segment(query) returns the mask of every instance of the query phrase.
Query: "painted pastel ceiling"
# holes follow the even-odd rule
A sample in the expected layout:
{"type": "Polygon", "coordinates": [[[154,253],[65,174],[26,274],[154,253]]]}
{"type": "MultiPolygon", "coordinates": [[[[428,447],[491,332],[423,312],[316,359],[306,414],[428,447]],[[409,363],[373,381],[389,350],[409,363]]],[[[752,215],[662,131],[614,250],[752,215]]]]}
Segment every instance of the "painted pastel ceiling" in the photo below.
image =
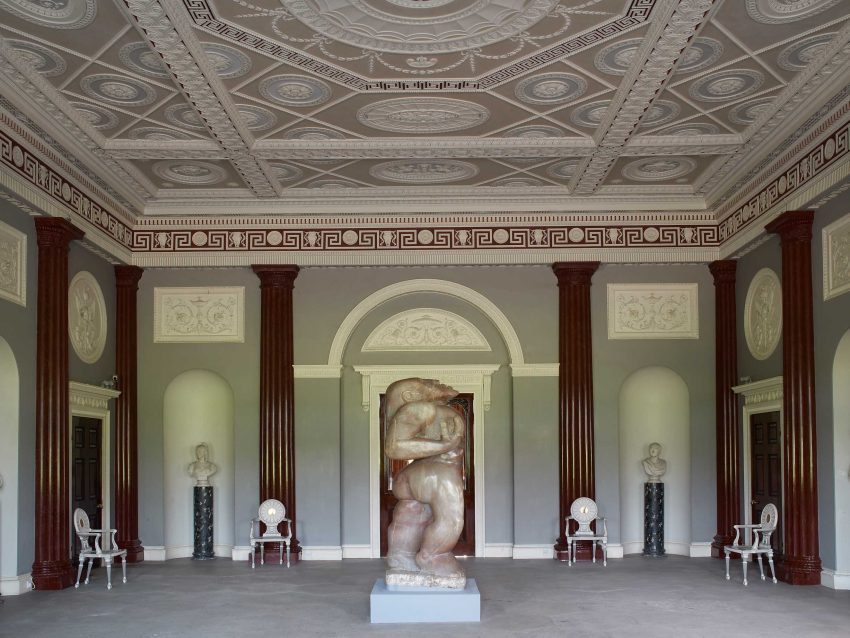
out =
{"type": "Polygon", "coordinates": [[[99,180],[138,213],[187,215],[219,210],[275,213],[318,204],[339,212],[401,201],[424,212],[456,199],[458,210],[485,210],[504,202],[504,209],[701,211],[723,200],[740,177],[831,100],[846,99],[850,11],[846,0],[250,0],[0,0],[0,106],[29,118],[83,160],[91,158],[99,180]]]}

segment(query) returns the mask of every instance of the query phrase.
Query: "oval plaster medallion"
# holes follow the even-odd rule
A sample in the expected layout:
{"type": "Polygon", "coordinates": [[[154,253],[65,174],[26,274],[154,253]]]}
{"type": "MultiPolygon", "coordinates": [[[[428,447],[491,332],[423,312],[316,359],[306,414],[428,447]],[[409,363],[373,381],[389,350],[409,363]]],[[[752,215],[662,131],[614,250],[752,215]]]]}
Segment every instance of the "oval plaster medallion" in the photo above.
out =
{"type": "Polygon", "coordinates": [[[99,360],[105,347],[107,332],[107,319],[105,303],[101,288],[93,275],[86,271],[80,271],[74,276],[69,285],[68,325],[70,341],[75,352],[80,359],[86,363],[92,364],[99,360]]]}
{"type": "Polygon", "coordinates": [[[293,107],[307,107],[321,104],[330,99],[332,91],[329,85],[322,81],[312,77],[297,75],[279,75],[266,78],[259,84],[259,91],[262,96],[270,101],[280,104],[293,107]]]}
{"type": "Polygon", "coordinates": [[[129,69],[138,73],[149,76],[159,78],[166,78],[169,74],[164,62],[159,54],[151,48],[149,44],[145,42],[134,42],[124,45],[119,51],[119,57],[123,64],[129,69]]]}
{"type": "Polygon", "coordinates": [[[759,22],[770,24],[791,22],[805,19],[827,10],[837,4],[841,0],[746,0],[746,7],[750,17],[759,22]]]}
{"type": "Polygon", "coordinates": [[[758,90],[764,79],[763,75],[758,71],[747,69],[731,69],[717,72],[696,81],[690,86],[689,93],[694,99],[706,102],[719,102],[742,98],[758,90]]]}
{"type": "Polygon", "coordinates": [[[192,139],[189,135],[175,130],[162,127],[144,126],[142,127],[137,127],[129,131],[128,138],[131,139],[157,141],[170,141],[192,139]]]}
{"type": "Polygon", "coordinates": [[[176,104],[166,108],[164,112],[165,118],[170,122],[178,127],[199,130],[207,129],[204,121],[197,111],[191,106],[187,104],[176,104]]]}
{"type": "Polygon", "coordinates": [[[633,161],[625,165],[621,174],[628,179],[635,181],[661,181],[674,179],[692,172],[696,167],[696,163],[688,157],[650,157],[633,161]]]}
{"type": "Polygon", "coordinates": [[[25,60],[35,71],[46,77],[55,77],[61,75],[67,68],[65,60],[58,54],[48,48],[34,42],[14,39],[7,39],[6,42],[14,49],[18,56],[25,60]]]}
{"type": "Polygon", "coordinates": [[[142,82],[129,77],[111,74],[93,74],[85,77],[79,82],[84,93],[92,98],[113,104],[128,107],[139,107],[148,105],[156,101],[156,94],[154,90],[142,82]]]}
{"type": "Polygon", "coordinates": [[[475,103],[457,99],[436,97],[412,97],[382,100],[362,107],[357,113],[357,119],[360,123],[375,129],[393,132],[420,133],[439,133],[466,129],[482,124],[489,119],[490,113],[488,109],[475,103]]]}
{"type": "Polygon", "coordinates": [[[606,113],[610,104],[610,100],[604,100],[585,104],[575,109],[570,116],[571,121],[580,126],[595,128],[600,124],[606,113]]]}
{"type": "Polygon", "coordinates": [[[45,27],[64,29],[78,29],[88,26],[95,18],[97,9],[96,0],[0,0],[0,7],[25,20],[45,27]]]}
{"type": "Polygon", "coordinates": [[[764,268],[757,272],[750,284],[745,301],[744,316],[745,336],[749,351],[755,359],[762,360],[767,359],[775,350],[780,340],[782,329],[782,302],[781,283],[776,273],[769,268],[764,268]]]}
{"type": "Polygon", "coordinates": [[[333,129],[318,127],[299,127],[289,130],[283,135],[284,139],[313,140],[344,139],[344,135],[340,132],[333,129]]]}
{"type": "Polygon", "coordinates": [[[768,97],[766,98],[760,98],[743,103],[736,106],[729,111],[728,116],[729,120],[734,123],[739,125],[748,126],[754,123],[762,113],[766,111],[774,101],[775,97],[768,97]]]}
{"type": "Polygon", "coordinates": [[[246,74],[250,71],[252,65],[249,57],[235,48],[223,44],[215,43],[204,43],[203,48],[218,77],[224,79],[231,79],[240,77],[246,74]]]}
{"type": "Polygon", "coordinates": [[[243,119],[248,129],[252,131],[259,131],[266,130],[274,126],[277,121],[276,115],[267,109],[258,106],[239,104],[237,110],[243,119]]]}
{"type": "Polygon", "coordinates": [[[558,104],[573,101],[585,93],[588,83],[582,78],[576,75],[568,73],[544,73],[527,78],[519,82],[515,88],[515,94],[518,99],[526,103],[535,104],[558,104]]]}
{"type": "Polygon", "coordinates": [[[579,163],[578,160],[566,160],[554,164],[547,168],[547,172],[549,175],[558,179],[569,179],[573,177],[579,163]]]}
{"type": "Polygon", "coordinates": [[[527,125],[514,128],[507,131],[502,134],[503,137],[532,139],[547,138],[558,138],[564,136],[564,132],[557,127],[549,125],[527,125]]]}
{"type": "Polygon", "coordinates": [[[719,134],[719,129],[715,124],[698,122],[694,123],[684,123],[669,127],[657,133],[663,135],[691,136],[710,135],[719,134]]]}
{"type": "Polygon", "coordinates": [[[297,167],[289,164],[281,163],[270,163],[269,165],[272,175],[277,179],[281,181],[292,181],[301,177],[304,173],[297,167]]]}
{"type": "Polygon", "coordinates": [[[208,185],[222,182],[227,176],[227,172],[220,166],[207,162],[180,160],[166,160],[155,163],[152,168],[153,172],[161,178],[173,182],[188,185],[208,185]]]}
{"type": "Polygon", "coordinates": [[[646,111],[642,116],[639,127],[644,128],[659,126],[668,123],[677,117],[680,111],[680,107],[677,103],[667,100],[656,100],[646,111]]]}
{"type": "Polygon", "coordinates": [[[813,36],[792,44],[782,50],[779,55],[777,61],[779,66],[786,70],[794,72],[805,69],[813,60],[822,55],[824,51],[832,41],[836,34],[834,33],[825,33],[813,36]]]}
{"type": "Polygon", "coordinates": [[[467,179],[475,176],[478,172],[478,168],[471,163],[454,160],[398,160],[400,161],[384,162],[370,168],[369,172],[373,177],[388,181],[412,184],[449,182],[467,179]]]}
{"type": "Polygon", "coordinates": [[[75,108],[90,125],[99,130],[107,130],[116,127],[119,121],[116,115],[104,108],[92,104],[80,102],[71,102],[70,104],[75,108]]]}

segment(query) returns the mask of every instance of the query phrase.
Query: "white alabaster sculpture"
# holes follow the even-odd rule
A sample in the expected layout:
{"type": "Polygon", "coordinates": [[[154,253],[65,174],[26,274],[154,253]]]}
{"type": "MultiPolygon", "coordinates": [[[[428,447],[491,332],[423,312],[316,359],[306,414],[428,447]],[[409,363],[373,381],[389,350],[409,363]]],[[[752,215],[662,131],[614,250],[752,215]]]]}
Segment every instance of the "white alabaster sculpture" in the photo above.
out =
{"type": "Polygon", "coordinates": [[[209,461],[209,451],[206,443],[201,443],[195,447],[195,454],[196,460],[188,466],[188,472],[191,477],[195,479],[195,486],[209,486],[209,477],[218,471],[218,466],[209,461]]]}
{"type": "Polygon", "coordinates": [[[642,460],[643,468],[648,478],[648,482],[653,483],[659,483],[667,470],[667,461],[660,457],[662,447],[660,443],[654,442],[649,444],[649,456],[642,460]]]}

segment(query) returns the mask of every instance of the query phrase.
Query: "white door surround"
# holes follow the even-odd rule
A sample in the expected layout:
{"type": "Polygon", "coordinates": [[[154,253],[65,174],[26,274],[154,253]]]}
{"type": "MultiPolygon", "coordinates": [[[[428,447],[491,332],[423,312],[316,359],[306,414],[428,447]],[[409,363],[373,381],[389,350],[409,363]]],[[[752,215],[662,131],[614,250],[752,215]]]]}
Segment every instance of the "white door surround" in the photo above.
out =
{"type": "Polygon", "coordinates": [[[463,365],[429,366],[406,365],[390,366],[354,366],[354,370],[362,375],[362,407],[369,415],[370,455],[370,558],[380,558],[380,395],[396,380],[412,377],[433,378],[461,392],[473,394],[474,440],[475,509],[475,557],[485,557],[485,517],[484,444],[483,440],[484,414],[490,407],[491,375],[500,368],[499,364],[486,365],[463,365]]]}

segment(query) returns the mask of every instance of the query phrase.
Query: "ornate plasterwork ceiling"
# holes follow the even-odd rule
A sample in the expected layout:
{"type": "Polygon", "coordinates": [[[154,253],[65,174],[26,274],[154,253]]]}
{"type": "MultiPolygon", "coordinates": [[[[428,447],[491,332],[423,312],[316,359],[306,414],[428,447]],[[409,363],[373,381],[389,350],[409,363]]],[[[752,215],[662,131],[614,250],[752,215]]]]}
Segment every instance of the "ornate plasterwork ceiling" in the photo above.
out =
{"type": "Polygon", "coordinates": [[[201,226],[212,216],[386,212],[589,211],[665,215],[672,221],[731,209],[745,174],[751,180],[769,161],[779,142],[819,124],[813,115],[847,86],[850,75],[850,9],[839,0],[288,0],[0,0],[0,108],[76,159],[93,184],[121,208],[127,221],[179,216],[201,226]]]}

